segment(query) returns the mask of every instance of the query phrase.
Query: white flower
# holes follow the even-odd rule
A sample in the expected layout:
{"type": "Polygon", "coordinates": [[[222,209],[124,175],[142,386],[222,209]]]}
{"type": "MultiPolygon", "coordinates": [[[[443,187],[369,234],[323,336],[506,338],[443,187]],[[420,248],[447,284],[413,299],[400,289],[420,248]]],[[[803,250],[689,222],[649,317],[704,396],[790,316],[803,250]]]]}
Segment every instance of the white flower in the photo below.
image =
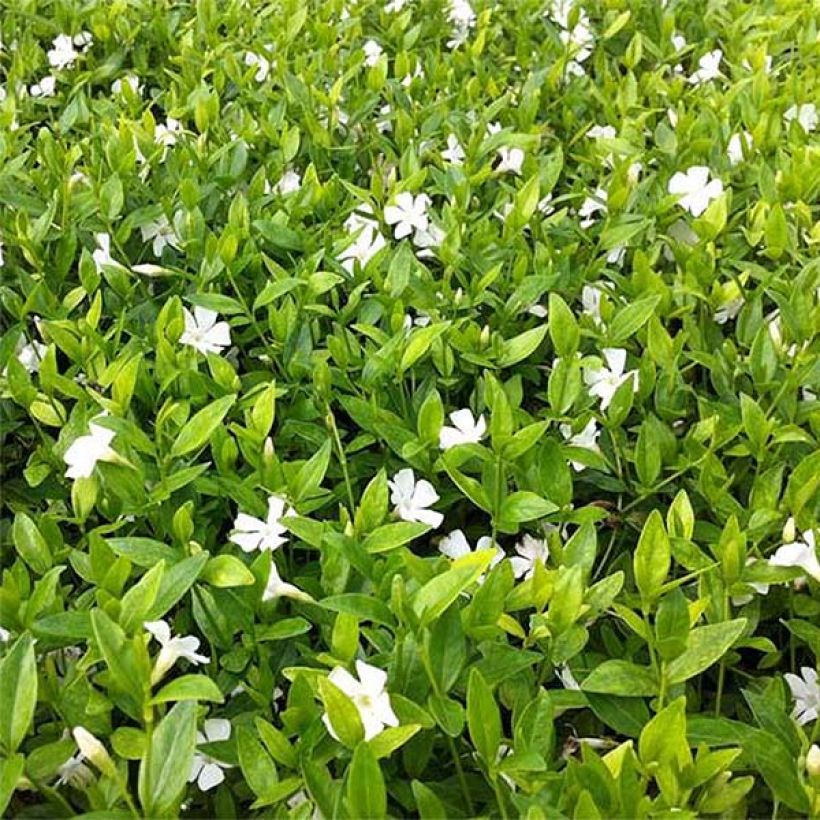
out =
{"type": "Polygon", "coordinates": [[[813,667],[801,667],[801,676],[790,673],[785,673],[784,677],[790,689],[795,703],[792,715],[801,726],[817,719],[820,706],[820,688],[817,681],[818,673],[813,667]]]}
{"type": "Polygon", "coordinates": [[[143,88],[138,76],[132,74],[128,74],[122,78],[115,79],[111,87],[112,92],[116,94],[120,94],[125,86],[129,86],[136,95],[141,95],[143,88]]]}
{"type": "MultiPolygon", "coordinates": [[[[399,721],[392,708],[389,696],[385,688],[387,680],[387,673],[358,659],[355,663],[359,681],[342,667],[335,667],[328,676],[329,681],[351,699],[358,711],[364,730],[364,740],[367,741],[380,734],[385,726],[398,727],[399,721]]],[[[325,713],[323,720],[329,732],[334,738],[338,739],[331,724],[329,716],[325,713]]]]}
{"type": "Polygon", "coordinates": [[[165,124],[159,124],[155,126],[154,139],[154,143],[167,147],[175,145],[178,137],[183,131],[181,123],[177,120],[168,116],[165,124]]]}
{"type": "Polygon", "coordinates": [[[744,152],[751,152],[753,141],[752,135],[747,131],[732,134],[728,143],[727,149],[727,153],[729,160],[732,165],[736,165],[744,159],[744,152]]]}
{"type": "Polygon", "coordinates": [[[348,273],[353,273],[356,260],[363,268],[386,244],[385,240],[378,229],[378,224],[372,216],[372,210],[369,204],[364,203],[359,209],[363,216],[355,212],[350,215],[344,224],[349,234],[355,234],[355,240],[342,251],[338,259],[348,273]]]}
{"type": "Polygon", "coordinates": [[[625,257],[627,248],[623,245],[617,245],[608,252],[606,258],[607,262],[614,265],[621,265],[625,257]]]}
{"type": "Polygon", "coordinates": [[[389,117],[392,111],[391,107],[388,103],[380,107],[379,112],[382,118],[376,122],[376,128],[379,133],[386,133],[391,131],[392,127],[389,117]]]}
{"type": "Polygon", "coordinates": [[[53,47],[47,53],[48,62],[51,67],[58,69],[63,69],[72,66],[79,54],[74,47],[74,43],[70,35],[60,34],[52,42],[53,47]]]}
{"type": "Polygon", "coordinates": [[[276,566],[275,562],[271,561],[269,574],[265,589],[262,596],[262,601],[269,601],[281,597],[289,597],[298,600],[305,600],[309,601],[313,600],[310,595],[292,584],[283,581],[276,566]]]}
{"type": "Polygon", "coordinates": [[[514,577],[529,579],[534,575],[536,563],[545,564],[549,554],[548,546],[545,540],[538,539],[526,533],[521,541],[514,546],[517,554],[510,559],[514,577]]]}
{"type": "Polygon", "coordinates": [[[114,764],[103,743],[90,732],[82,726],[75,726],[72,731],[73,737],[79,749],[81,757],[91,762],[99,769],[107,773],[114,769],[114,764]]]}
{"type": "MultiPolygon", "coordinates": [[[[744,582],[745,586],[751,587],[756,594],[763,595],[769,594],[770,584],[765,582],[744,582]]],[[[733,595],[730,600],[734,606],[742,606],[750,602],[754,596],[752,592],[739,595],[733,595]]],[[[744,562],[747,567],[757,562],[757,559],[750,557],[744,562]]]]}
{"type": "Polygon", "coordinates": [[[270,67],[270,62],[265,56],[249,51],[245,53],[244,62],[246,66],[253,66],[257,69],[254,75],[254,79],[260,83],[265,81],[269,75],[270,67]]]}
{"type": "Polygon", "coordinates": [[[82,31],[73,37],[73,42],[76,47],[81,48],[84,52],[88,50],[93,43],[93,37],[91,33],[87,31],[82,31]]]}
{"type": "Polygon", "coordinates": [[[143,242],[152,241],[152,247],[154,255],[160,258],[165,247],[171,247],[179,250],[179,240],[173,227],[164,214],[155,220],[140,227],[143,242]]]}
{"type": "Polygon", "coordinates": [[[55,95],[56,79],[53,75],[47,75],[38,82],[30,86],[29,93],[32,97],[51,97],[55,95]]]}
{"type": "Polygon", "coordinates": [[[112,265],[122,267],[112,257],[110,251],[110,236],[106,233],[97,233],[95,236],[96,248],[92,254],[92,258],[95,263],[97,271],[102,274],[103,265],[112,265]]]}
{"type": "Polygon", "coordinates": [[[41,362],[45,355],[48,349],[46,345],[36,340],[26,343],[20,338],[16,353],[18,361],[29,374],[38,372],[41,362]]]}
{"type": "Polygon", "coordinates": [[[687,44],[686,38],[680,34],[673,34],[671,37],[671,42],[676,52],[681,51],[686,48],[687,44]]]}
{"type": "MultiPolygon", "coordinates": [[[[573,434],[571,424],[560,424],[559,429],[561,434],[570,446],[586,449],[600,454],[600,449],[598,444],[598,440],[600,433],[596,419],[592,417],[580,432],[573,434]]],[[[570,462],[575,471],[581,471],[585,469],[586,465],[576,461],[570,462]]]]}
{"type": "Polygon", "coordinates": [[[796,119],[806,133],[812,132],[817,128],[818,122],[817,106],[813,103],[806,103],[799,105],[792,105],[784,114],[784,119],[787,125],[796,119]]]}
{"type": "Polygon", "coordinates": [[[458,166],[462,165],[466,155],[456,135],[450,134],[447,138],[447,149],[441,152],[441,157],[450,164],[458,166]]]}
{"type": "Polygon", "coordinates": [[[537,202],[537,210],[544,216],[548,216],[555,212],[555,207],[551,204],[553,198],[551,192],[537,202]]]}
{"type": "Polygon", "coordinates": [[[772,566],[791,567],[798,567],[817,581],[820,581],[820,563],[817,558],[816,551],[816,541],[814,532],[810,530],[802,533],[802,540],[796,540],[782,545],[777,550],[768,560],[772,566]]]}
{"type": "Polygon", "coordinates": [[[681,172],[675,173],[668,183],[668,193],[679,196],[678,204],[697,218],[707,209],[710,202],[724,192],[722,182],[718,179],[709,180],[710,172],[709,168],[705,166],[691,166],[685,173],[681,172]]]}
{"type": "Polygon", "coordinates": [[[519,175],[525,158],[524,150],[516,147],[502,147],[498,149],[498,154],[500,161],[496,169],[499,173],[503,173],[507,172],[519,175]]]}
{"type": "Polygon", "coordinates": [[[187,308],[183,308],[185,328],[179,340],[181,344],[191,346],[204,355],[209,353],[220,354],[223,348],[230,346],[230,325],[226,321],[217,322],[218,313],[203,307],[195,306],[193,315],[187,308]]]}
{"type": "Polygon", "coordinates": [[[431,321],[430,317],[420,311],[415,317],[409,312],[404,316],[403,323],[403,329],[410,330],[413,326],[421,327],[425,327],[429,325],[431,321]]]}
{"type": "Polygon", "coordinates": [[[439,496],[431,484],[423,479],[416,482],[413,470],[408,467],[397,472],[388,483],[391,490],[391,503],[395,505],[395,512],[404,521],[425,523],[434,528],[440,526],[444,518],[443,514],[428,508],[439,500],[439,496]]]}
{"type": "Polygon", "coordinates": [[[698,69],[690,76],[688,80],[691,84],[698,85],[711,80],[715,79],[720,76],[720,64],[722,57],[722,50],[717,49],[708,52],[699,59],[698,64],[698,69]]]}
{"type": "MultiPolygon", "coordinates": [[[[231,768],[229,764],[222,763],[201,752],[197,752],[194,756],[187,782],[196,782],[201,791],[208,791],[221,783],[224,779],[224,769],[231,768]]],[[[212,718],[204,721],[202,733],[198,731],[196,735],[197,745],[224,741],[228,740],[231,734],[231,722],[225,719],[212,718]]]]}
{"type": "Polygon", "coordinates": [[[580,690],[580,686],[573,674],[568,664],[562,664],[555,669],[555,673],[564,688],[568,690],[580,690]]]}
{"type": "Polygon", "coordinates": [[[445,232],[435,224],[430,221],[426,230],[421,230],[417,229],[413,235],[413,242],[416,247],[420,249],[417,255],[420,258],[432,258],[435,256],[434,249],[438,248],[445,237],[445,232]]]}
{"type": "Polygon", "coordinates": [[[579,224],[581,228],[585,229],[594,224],[597,213],[607,214],[607,202],[608,198],[607,191],[601,188],[596,188],[594,195],[586,197],[578,211],[578,214],[581,219],[579,224]]]}
{"type": "Polygon", "coordinates": [[[584,374],[584,380],[588,387],[589,395],[601,398],[601,411],[608,407],[618,388],[626,381],[632,378],[634,391],[638,390],[638,376],[637,371],[624,371],[627,355],[626,350],[617,348],[604,348],[602,352],[607,366],[599,368],[587,369],[584,374]]]}
{"type": "Polygon", "coordinates": [[[176,662],[180,658],[184,658],[194,665],[205,664],[209,662],[209,657],[197,653],[200,643],[199,637],[191,636],[172,636],[169,624],[163,620],[144,622],[144,627],[161,645],[161,650],[155,662],[151,680],[153,685],[159,681],[176,662]]]}
{"type": "Polygon", "coordinates": [[[475,419],[470,409],[466,408],[449,413],[449,417],[454,426],[443,426],[440,431],[439,440],[441,450],[447,450],[458,445],[468,443],[478,443],[484,436],[486,432],[486,423],[482,414],[475,419]]]}
{"type": "Polygon", "coordinates": [[[298,172],[288,167],[274,187],[275,191],[282,196],[285,196],[301,189],[301,178],[298,172]]]}
{"type": "Polygon", "coordinates": [[[715,312],[714,319],[716,323],[722,325],[731,319],[733,320],[739,313],[745,302],[743,295],[725,301],[715,312]]]}
{"type": "Polygon", "coordinates": [[[452,37],[446,44],[451,49],[456,48],[465,42],[469,34],[470,29],[475,25],[476,16],[474,11],[468,0],[450,0],[448,8],[448,19],[453,26],[452,37]]]}
{"type": "Polygon", "coordinates": [[[383,50],[379,43],[372,39],[368,39],[363,46],[363,50],[365,54],[365,65],[372,67],[376,65],[380,57],[383,53],[383,50]]]}
{"type": "Polygon", "coordinates": [[[268,499],[268,513],[265,521],[240,512],[234,522],[234,531],[228,539],[239,546],[244,552],[261,551],[274,551],[287,541],[287,529],[281,524],[281,520],[285,517],[296,515],[293,509],[288,508],[285,499],[275,495],[270,495],[268,499]]]}
{"type": "Polygon", "coordinates": [[[416,65],[412,73],[407,73],[401,82],[403,87],[408,88],[412,83],[414,79],[419,78],[424,76],[423,71],[420,64],[416,64],[416,65]]]}
{"type": "MultiPolygon", "coordinates": [[[[462,530],[458,529],[451,532],[440,541],[438,548],[441,553],[450,559],[456,560],[472,553],[468,540],[462,530]]],[[[476,551],[484,550],[493,548],[493,539],[488,536],[483,536],[478,539],[475,547],[476,551]]],[[[492,569],[507,556],[500,546],[496,545],[494,554],[488,567],[492,569]]],[[[484,573],[478,579],[478,583],[482,584],[486,578],[484,573]]]]}
{"type": "Polygon", "coordinates": [[[630,185],[636,185],[640,178],[643,168],[643,163],[637,161],[630,164],[627,170],[627,180],[630,185]]]}
{"type": "Polygon", "coordinates": [[[64,460],[68,466],[65,476],[73,479],[90,477],[97,462],[101,460],[105,461],[114,459],[116,454],[109,445],[117,433],[112,430],[97,425],[92,420],[89,425],[89,434],[81,436],[74,440],[64,454],[64,460]]]}
{"type": "Polygon", "coordinates": [[[408,0],[390,0],[384,7],[384,11],[387,13],[397,13],[401,11],[404,7],[407,4],[408,0]]]}
{"type": "Polygon", "coordinates": [[[409,235],[415,230],[425,231],[430,223],[426,212],[430,204],[430,198],[425,194],[420,194],[414,197],[411,192],[402,192],[395,197],[394,204],[386,206],[384,210],[384,218],[388,225],[395,225],[394,232],[395,239],[401,239],[409,235]]]}
{"type": "Polygon", "coordinates": [[[94,778],[93,772],[84,763],[84,755],[82,753],[71,757],[58,767],[57,772],[58,778],[54,786],[69,785],[79,788],[83,788],[91,784],[94,778]]]}
{"type": "Polygon", "coordinates": [[[604,126],[596,125],[590,128],[586,133],[587,138],[597,139],[601,138],[610,139],[616,138],[617,132],[613,126],[607,125],[604,126]]]}

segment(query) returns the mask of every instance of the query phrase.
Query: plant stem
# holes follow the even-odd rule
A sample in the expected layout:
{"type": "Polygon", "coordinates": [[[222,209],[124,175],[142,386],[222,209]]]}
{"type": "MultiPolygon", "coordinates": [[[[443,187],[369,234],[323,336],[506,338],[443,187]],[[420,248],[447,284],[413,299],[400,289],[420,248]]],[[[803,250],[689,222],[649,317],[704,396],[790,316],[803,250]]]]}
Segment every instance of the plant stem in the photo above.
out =
{"type": "Polygon", "coordinates": [[[467,807],[470,816],[475,816],[475,812],[465,776],[453,738],[447,735],[447,739],[452,759],[456,769],[458,778],[467,807]]]}

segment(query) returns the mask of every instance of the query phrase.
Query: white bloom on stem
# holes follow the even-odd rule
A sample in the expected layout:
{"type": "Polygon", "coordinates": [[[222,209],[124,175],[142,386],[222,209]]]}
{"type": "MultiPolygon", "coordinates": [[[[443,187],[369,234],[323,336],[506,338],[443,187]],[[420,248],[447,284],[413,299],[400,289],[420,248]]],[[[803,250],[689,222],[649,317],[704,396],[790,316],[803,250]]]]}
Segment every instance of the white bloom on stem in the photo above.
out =
{"type": "Polygon", "coordinates": [[[564,688],[568,690],[573,690],[577,691],[581,688],[567,663],[559,665],[555,670],[555,673],[564,688]]]}
{"type": "Polygon", "coordinates": [[[464,150],[455,134],[449,134],[447,138],[447,148],[441,152],[441,157],[450,164],[458,166],[462,165],[466,156],[464,150]]]}
{"type": "Polygon", "coordinates": [[[140,227],[143,242],[151,241],[154,255],[159,258],[166,247],[171,247],[175,249],[179,249],[179,240],[173,227],[169,222],[166,216],[163,214],[155,220],[140,227]]]}
{"type": "MultiPolygon", "coordinates": [[[[598,439],[601,433],[596,420],[593,416],[587,423],[582,430],[577,433],[573,433],[571,425],[567,424],[560,424],[559,430],[569,446],[576,447],[589,450],[593,452],[600,453],[600,448],[598,444],[598,439]]],[[[570,461],[574,470],[579,472],[585,469],[586,465],[576,461],[570,461]]]]}
{"type": "MultiPolygon", "coordinates": [[[[398,727],[399,721],[393,710],[386,688],[387,673],[358,659],[356,665],[358,680],[342,667],[335,667],[328,676],[328,680],[346,695],[356,706],[364,731],[364,740],[368,741],[381,733],[385,726],[398,727]]],[[[323,715],[323,721],[332,737],[338,739],[327,714],[323,715]]]]}
{"type": "Polygon", "coordinates": [[[46,75],[37,83],[31,85],[29,89],[29,94],[33,97],[50,97],[54,96],[56,87],[56,78],[52,75],[46,75]]]}
{"type": "Polygon", "coordinates": [[[60,34],[52,41],[52,48],[47,53],[48,62],[51,67],[58,69],[64,69],[72,66],[79,54],[74,46],[74,42],[70,36],[65,34],[60,34]]]}
{"type": "Polygon", "coordinates": [[[687,45],[687,41],[685,37],[681,34],[673,34],[671,37],[671,42],[676,52],[682,51],[687,45]]]}
{"type": "Polygon", "coordinates": [[[584,285],[582,289],[581,300],[582,298],[582,314],[590,316],[596,325],[602,325],[601,306],[601,301],[604,287],[600,286],[594,285],[584,285]]]}
{"type": "Polygon", "coordinates": [[[94,779],[93,773],[89,767],[84,764],[85,756],[81,753],[71,757],[58,767],[57,772],[58,778],[54,786],[69,785],[78,788],[83,788],[88,786],[94,779]]]}
{"type": "Polygon", "coordinates": [[[431,484],[423,479],[416,482],[413,470],[408,467],[397,472],[388,482],[391,492],[391,503],[395,505],[395,513],[404,521],[425,523],[434,528],[440,526],[444,518],[442,513],[429,509],[435,502],[439,500],[439,496],[431,484]]]}
{"type": "Polygon", "coordinates": [[[287,541],[287,529],[281,523],[283,518],[295,515],[295,511],[287,506],[286,500],[276,495],[270,495],[268,499],[268,514],[264,521],[258,518],[240,512],[234,522],[234,531],[228,539],[239,546],[244,552],[248,553],[256,550],[265,551],[274,551],[287,541]]]}
{"type": "Polygon", "coordinates": [[[182,124],[177,120],[171,117],[167,117],[165,125],[161,123],[156,125],[154,135],[154,143],[167,147],[175,145],[179,136],[183,133],[182,124]]]}
{"type": "Polygon", "coordinates": [[[204,355],[211,353],[220,354],[224,348],[229,347],[231,343],[229,325],[226,321],[217,322],[218,312],[199,306],[195,306],[193,315],[187,308],[183,308],[185,328],[180,338],[180,343],[194,348],[204,355]]]}
{"type": "Polygon", "coordinates": [[[643,164],[639,161],[635,161],[630,164],[627,170],[627,180],[630,185],[636,185],[640,178],[643,168],[643,164]]]}
{"type": "MultiPolygon", "coordinates": [[[[438,548],[441,553],[452,560],[456,560],[472,553],[468,540],[462,530],[458,529],[451,532],[440,541],[438,548]]],[[[493,549],[493,539],[489,536],[482,536],[477,540],[475,551],[493,549]]],[[[494,554],[489,565],[490,570],[507,556],[500,546],[496,545],[494,554]]],[[[477,580],[480,585],[484,582],[486,575],[482,574],[477,580]]]]}
{"type": "Polygon", "coordinates": [[[593,125],[586,133],[587,138],[598,139],[602,138],[607,139],[614,139],[617,135],[617,131],[613,126],[607,125],[603,126],[599,125],[593,125]]]}
{"type": "Polygon", "coordinates": [[[709,180],[710,172],[708,166],[692,166],[685,172],[676,172],[669,181],[668,188],[669,193],[680,197],[678,204],[697,218],[707,209],[710,202],[724,192],[722,182],[718,179],[709,180]]]}
{"type": "Polygon", "coordinates": [[[548,216],[554,213],[555,209],[551,202],[553,198],[551,192],[538,201],[537,206],[537,210],[544,216],[548,216]]]}
{"type": "Polygon", "coordinates": [[[397,13],[401,11],[404,7],[407,4],[408,0],[390,0],[384,7],[384,11],[387,13],[397,13]]]}
{"type": "Polygon", "coordinates": [[[270,601],[282,597],[288,597],[293,599],[309,601],[313,600],[311,596],[296,586],[282,580],[275,563],[271,561],[270,571],[262,597],[262,601],[270,601]]]}
{"type": "Polygon", "coordinates": [[[495,170],[500,173],[511,173],[520,175],[525,156],[524,150],[516,147],[502,147],[498,149],[498,154],[500,161],[495,170]]]}
{"type": "Polygon", "coordinates": [[[784,114],[784,120],[787,125],[796,120],[806,133],[814,132],[818,125],[818,117],[817,108],[814,103],[807,103],[799,105],[792,105],[784,114]]]}
{"type": "Polygon", "coordinates": [[[448,19],[453,27],[451,39],[447,42],[447,46],[452,49],[456,48],[463,44],[468,38],[470,30],[475,25],[476,17],[474,10],[468,0],[450,0],[448,11],[448,19]]]}
{"type": "Polygon", "coordinates": [[[534,575],[536,563],[545,564],[549,554],[548,546],[545,540],[536,538],[529,534],[525,534],[521,542],[515,545],[516,556],[513,556],[510,561],[515,579],[523,577],[528,580],[534,575]]]}
{"type": "Polygon", "coordinates": [[[129,86],[136,95],[141,95],[143,88],[138,76],[132,74],[128,74],[122,78],[115,79],[111,87],[112,92],[116,94],[120,94],[125,86],[129,86]]]}
{"type": "MultiPolygon", "coordinates": [[[[734,606],[742,606],[752,601],[755,593],[762,595],[768,594],[770,588],[770,584],[765,582],[750,582],[748,581],[743,583],[752,589],[754,593],[746,593],[732,596],[731,601],[734,606]]],[[[758,559],[752,557],[748,557],[745,563],[746,568],[756,563],[758,559]]]]}
{"type": "Polygon", "coordinates": [[[291,168],[287,168],[273,189],[280,195],[284,196],[297,191],[301,188],[301,178],[298,172],[291,168]]]}
{"type": "Polygon", "coordinates": [[[731,136],[727,146],[727,155],[731,164],[735,165],[741,162],[744,158],[744,152],[747,153],[751,151],[753,143],[752,135],[747,131],[735,133],[731,136]]]}
{"type": "Polygon", "coordinates": [[[798,567],[820,583],[820,563],[817,558],[816,551],[816,541],[814,532],[810,530],[802,533],[802,540],[794,540],[779,547],[769,559],[769,563],[773,566],[788,567],[798,567]]]}
{"type": "Polygon", "coordinates": [[[722,325],[736,318],[745,303],[744,296],[737,296],[726,301],[715,311],[713,319],[716,323],[722,325]]]}
{"type": "Polygon", "coordinates": [[[449,417],[454,426],[443,426],[440,431],[439,440],[441,450],[447,450],[455,446],[467,443],[478,443],[484,436],[486,432],[486,422],[482,413],[476,421],[469,407],[449,413],[449,417]]]}
{"type": "Polygon", "coordinates": [[[722,50],[717,49],[708,52],[699,59],[698,64],[698,69],[687,80],[694,85],[699,85],[717,78],[720,76],[720,64],[722,57],[722,50]]]}
{"type": "Polygon", "coordinates": [[[425,230],[416,230],[413,236],[413,242],[416,247],[420,249],[416,255],[420,258],[435,258],[435,250],[440,246],[445,237],[445,232],[441,228],[431,221],[425,230]]]}
{"type": "Polygon", "coordinates": [[[625,372],[625,367],[627,354],[626,350],[618,348],[604,348],[602,352],[607,365],[603,367],[587,369],[584,374],[584,380],[588,387],[589,394],[601,399],[600,407],[602,411],[608,407],[618,388],[627,380],[632,379],[634,391],[638,391],[638,373],[634,370],[625,372]]]}
{"type": "Polygon", "coordinates": [[[411,192],[402,192],[395,197],[394,203],[385,207],[384,212],[384,218],[388,225],[394,225],[394,235],[396,239],[401,239],[409,235],[415,230],[425,231],[428,227],[429,221],[427,210],[430,204],[430,198],[425,194],[419,194],[414,197],[411,192]]]}
{"type": "Polygon", "coordinates": [[[169,624],[163,620],[144,622],[144,628],[161,644],[161,650],[155,662],[151,680],[153,684],[157,683],[173,666],[179,658],[183,658],[196,665],[209,663],[209,657],[199,654],[200,639],[195,636],[172,636],[169,624]]]}
{"type": "Polygon", "coordinates": [[[68,466],[65,476],[72,479],[90,477],[98,461],[107,461],[116,459],[117,455],[109,445],[117,433],[112,430],[98,425],[92,420],[89,424],[89,434],[81,436],[74,440],[64,454],[64,460],[68,466]]]}
{"type": "Polygon", "coordinates": [[[424,76],[424,74],[420,64],[416,64],[416,65],[412,73],[408,72],[402,80],[401,83],[403,87],[407,88],[414,82],[412,81],[416,79],[424,76]]]}
{"type": "Polygon", "coordinates": [[[431,321],[431,317],[420,311],[415,317],[409,312],[404,315],[403,324],[404,329],[409,330],[413,327],[425,327],[429,325],[431,321]]]}
{"type": "Polygon", "coordinates": [[[260,83],[265,81],[269,75],[270,67],[270,61],[265,57],[254,52],[249,51],[245,53],[244,62],[246,66],[251,67],[257,68],[253,78],[260,83]]]}
{"type": "Polygon", "coordinates": [[[387,243],[378,228],[378,224],[372,216],[372,210],[368,203],[359,207],[364,216],[355,212],[350,215],[344,224],[348,234],[355,235],[354,241],[343,250],[337,258],[348,273],[353,274],[356,260],[363,268],[387,243]]]}
{"type": "Polygon", "coordinates": [[[94,735],[82,726],[75,726],[72,731],[73,737],[79,749],[81,757],[89,761],[106,774],[111,773],[115,767],[113,761],[103,743],[97,739],[94,735]]]}
{"type": "Polygon", "coordinates": [[[76,47],[81,48],[83,52],[87,51],[93,43],[93,37],[91,33],[87,31],[82,31],[73,37],[73,42],[76,47]]]}
{"type": "Polygon", "coordinates": [[[368,39],[364,44],[363,49],[365,56],[365,65],[372,67],[376,65],[380,57],[383,53],[383,50],[379,43],[372,39],[368,39]]]}
{"type": "MultiPolygon", "coordinates": [[[[209,790],[220,784],[224,779],[224,769],[231,768],[231,765],[220,762],[204,753],[197,751],[194,756],[188,778],[188,782],[196,781],[199,789],[204,792],[209,790]]],[[[225,719],[211,718],[204,722],[202,732],[197,731],[196,736],[197,745],[225,741],[229,740],[231,733],[231,722],[225,719]]]]}
{"type": "Polygon", "coordinates": [[[784,677],[791,691],[794,702],[794,708],[792,714],[799,724],[803,725],[817,719],[820,706],[820,687],[817,682],[818,674],[814,668],[803,666],[800,671],[800,676],[787,672],[784,677]]]}
{"type": "Polygon", "coordinates": [[[102,273],[103,265],[110,265],[122,267],[117,261],[112,258],[110,250],[110,235],[106,233],[95,233],[96,248],[91,255],[98,273],[102,273]]]}
{"type": "Polygon", "coordinates": [[[38,372],[41,363],[48,349],[46,345],[36,340],[25,343],[22,337],[19,341],[16,353],[18,361],[26,371],[31,374],[38,372]]]}
{"type": "Polygon", "coordinates": [[[607,202],[608,198],[607,191],[599,187],[595,191],[593,195],[586,197],[578,211],[578,214],[581,219],[579,224],[582,229],[588,228],[594,224],[597,214],[607,214],[607,202]]]}

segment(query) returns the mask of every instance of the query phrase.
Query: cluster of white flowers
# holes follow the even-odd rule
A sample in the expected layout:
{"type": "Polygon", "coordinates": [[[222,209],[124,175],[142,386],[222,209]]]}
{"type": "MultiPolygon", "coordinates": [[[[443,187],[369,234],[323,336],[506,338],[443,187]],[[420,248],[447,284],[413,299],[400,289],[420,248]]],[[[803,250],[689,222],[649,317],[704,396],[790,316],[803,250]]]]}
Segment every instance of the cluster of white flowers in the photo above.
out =
{"type": "Polygon", "coordinates": [[[250,51],[246,51],[244,58],[244,62],[246,66],[256,68],[254,78],[256,82],[261,83],[267,79],[270,71],[271,65],[269,60],[264,55],[250,51]]]}
{"type": "Polygon", "coordinates": [[[450,0],[447,13],[448,20],[452,26],[452,35],[447,44],[449,48],[454,49],[466,42],[470,31],[475,26],[476,16],[474,11],[468,0],[450,0]]]}
{"type": "Polygon", "coordinates": [[[710,169],[706,166],[692,166],[685,172],[678,172],[673,175],[668,184],[668,192],[673,195],[678,196],[678,205],[688,211],[692,216],[699,217],[708,207],[711,201],[723,194],[723,183],[718,179],[710,179],[710,169]]]}
{"type": "Polygon", "coordinates": [[[89,32],[84,31],[72,36],[65,34],[61,34],[54,38],[51,49],[46,53],[50,67],[60,70],[72,67],[79,56],[90,48],[93,43],[93,37],[89,32]]]}
{"type": "Polygon", "coordinates": [[[575,0],[554,0],[544,14],[560,28],[559,36],[567,51],[566,72],[572,76],[582,76],[586,73],[582,64],[591,56],[594,38],[587,15],[583,9],[576,5],[575,0]]]}

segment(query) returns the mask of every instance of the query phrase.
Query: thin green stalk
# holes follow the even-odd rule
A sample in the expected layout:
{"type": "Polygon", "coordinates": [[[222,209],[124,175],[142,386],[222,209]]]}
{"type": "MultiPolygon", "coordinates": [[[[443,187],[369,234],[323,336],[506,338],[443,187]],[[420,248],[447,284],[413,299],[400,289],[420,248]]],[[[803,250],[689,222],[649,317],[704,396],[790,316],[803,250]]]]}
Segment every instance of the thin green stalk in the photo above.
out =
{"type": "Polygon", "coordinates": [[[351,516],[355,515],[356,504],[348,469],[347,461],[333,413],[329,405],[326,405],[327,419],[327,423],[330,428],[339,461],[342,471],[347,493],[351,516]]]}

